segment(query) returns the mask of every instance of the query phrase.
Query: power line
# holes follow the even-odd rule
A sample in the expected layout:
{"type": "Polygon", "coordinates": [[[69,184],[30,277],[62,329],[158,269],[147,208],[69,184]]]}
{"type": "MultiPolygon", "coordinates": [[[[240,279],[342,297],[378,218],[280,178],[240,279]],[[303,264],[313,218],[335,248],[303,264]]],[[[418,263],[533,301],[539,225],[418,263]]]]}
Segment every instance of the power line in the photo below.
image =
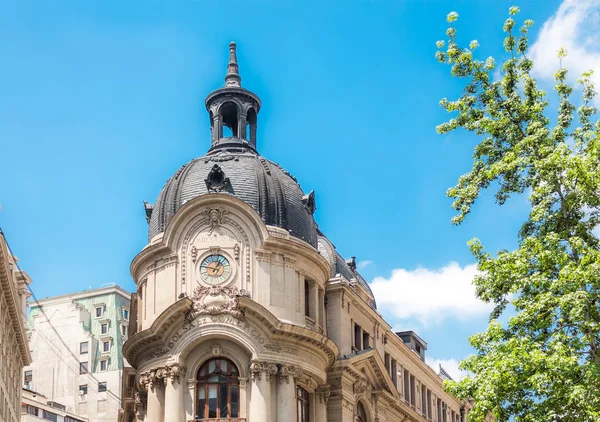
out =
{"type": "MultiPolygon", "coordinates": [[[[67,350],[71,356],[75,359],[78,364],[80,363],[79,359],[72,351],[65,342],[51,322],[44,310],[43,306],[39,302],[37,298],[30,285],[28,285],[28,289],[32,296],[36,304],[45,318],[47,322],[63,345],[67,350]]],[[[17,260],[12,251],[4,233],[0,226],[0,233],[3,237],[9,251],[18,270],[22,272],[17,260]]],[[[107,394],[111,395],[115,399],[121,404],[121,398],[115,394],[107,387],[107,394]]],[[[93,374],[89,372],[85,373],[92,378],[99,385],[99,380],[93,376],[93,374]]]]}

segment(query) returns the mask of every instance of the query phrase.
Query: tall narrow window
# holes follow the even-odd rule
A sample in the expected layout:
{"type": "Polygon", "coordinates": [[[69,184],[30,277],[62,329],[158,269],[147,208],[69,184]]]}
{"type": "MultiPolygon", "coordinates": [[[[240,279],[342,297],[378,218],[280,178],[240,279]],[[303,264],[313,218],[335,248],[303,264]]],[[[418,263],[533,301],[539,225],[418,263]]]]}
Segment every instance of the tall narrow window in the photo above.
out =
{"type": "Polygon", "coordinates": [[[88,352],[89,343],[87,342],[81,342],[80,345],[80,354],[87,354],[88,352]]]}
{"type": "Polygon", "coordinates": [[[362,339],[363,346],[363,350],[366,350],[370,348],[370,336],[368,332],[363,332],[362,337],[363,335],[363,341],[362,339]]]}
{"type": "Polygon", "coordinates": [[[354,346],[357,352],[361,350],[362,336],[362,331],[361,326],[355,323],[354,326],[354,346]]]}
{"type": "Polygon", "coordinates": [[[416,406],[416,384],[415,377],[411,375],[410,378],[410,403],[413,407],[416,406]]]}
{"type": "Polygon", "coordinates": [[[204,363],[198,372],[198,390],[197,419],[210,418],[239,418],[239,373],[237,367],[229,360],[222,358],[215,358],[204,363]]]}
{"type": "Polygon", "coordinates": [[[310,294],[309,283],[305,279],[304,284],[304,292],[305,310],[305,314],[306,316],[310,316],[310,294]]]}
{"type": "Polygon", "coordinates": [[[421,387],[421,396],[422,401],[421,402],[421,407],[422,413],[425,417],[427,414],[427,393],[426,389],[422,384],[421,387]]]}
{"type": "Polygon", "coordinates": [[[388,372],[391,376],[390,369],[391,371],[390,360],[390,356],[386,351],[384,354],[384,361],[385,367],[388,372]]]}
{"type": "Polygon", "coordinates": [[[429,389],[427,392],[427,415],[428,419],[432,420],[432,399],[431,392],[429,389]]]}
{"type": "Polygon", "coordinates": [[[410,376],[408,371],[406,370],[404,370],[404,377],[403,375],[404,383],[404,397],[407,402],[411,401],[410,400],[410,391],[409,384],[410,376]]]}
{"type": "Polygon", "coordinates": [[[357,421],[360,422],[368,422],[367,415],[366,411],[363,405],[359,402],[357,406],[357,421]]]}
{"type": "Polygon", "coordinates": [[[297,387],[297,422],[309,422],[309,395],[307,391],[300,387],[297,387]]]}
{"type": "Polygon", "coordinates": [[[397,379],[398,378],[397,361],[394,359],[392,359],[391,362],[391,371],[390,376],[391,374],[392,381],[395,387],[398,388],[398,384],[397,379]]]}

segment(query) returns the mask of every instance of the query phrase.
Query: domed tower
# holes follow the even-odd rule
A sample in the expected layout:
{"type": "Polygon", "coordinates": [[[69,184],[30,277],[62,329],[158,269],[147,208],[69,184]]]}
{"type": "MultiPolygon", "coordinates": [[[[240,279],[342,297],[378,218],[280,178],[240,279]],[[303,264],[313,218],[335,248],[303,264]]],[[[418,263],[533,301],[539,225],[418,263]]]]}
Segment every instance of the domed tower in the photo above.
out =
{"type": "MultiPolygon", "coordinates": [[[[124,346],[124,355],[135,369],[137,387],[147,395],[147,403],[141,403],[139,413],[145,413],[152,422],[214,419],[264,421],[296,419],[296,387],[309,395],[325,384],[327,368],[333,364],[338,353],[335,343],[326,336],[325,289],[331,274],[331,264],[319,253],[317,228],[313,216],[315,209],[314,192],[304,193],[294,178],[277,164],[262,157],[258,151],[257,117],[261,106],[259,96],[241,86],[235,43],[231,43],[224,86],[210,93],[205,101],[211,124],[211,144],[206,154],[182,166],[166,183],[153,206],[145,202],[149,231],[149,243],[132,261],[131,272],[137,286],[131,336],[124,346]],[[215,370],[233,382],[219,387],[219,405],[215,407],[204,399],[213,395],[209,379],[215,370]],[[156,387],[164,377],[188,382],[167,383],[162,391],[156,387]],[[275,390],[272,381],[277,377],[288,380],[275,390]],[[270,418],[276,401],[281,402],[276,418],[270,418]]],[[[324,415],[326,411],[324,405],[318,409],[324,415]]]]}
{"type": "Polygon", "coordinates": [[[149,240],[163,232],[177,211],[187,202],[197,197],[210,193],[230,195],[240,199],[255,210],[266,225],[278,227],[313,247],[317,247],[317,232],[313,214],[315,210],[314,192],[304,194],[295,178],[278,165],[260,156],[257,150],[257,118],[261,105],[259,96],[242,87],[236,55],[236,44],[232,42],[229,47],[229,62],[224,87],[211,92],[205,101],[211,124],[211,145],[206,155],[191,161],[178,170],[174,176],[167,181],[154,206],[146,204],[146,210],[149,223],[149,240]]]}

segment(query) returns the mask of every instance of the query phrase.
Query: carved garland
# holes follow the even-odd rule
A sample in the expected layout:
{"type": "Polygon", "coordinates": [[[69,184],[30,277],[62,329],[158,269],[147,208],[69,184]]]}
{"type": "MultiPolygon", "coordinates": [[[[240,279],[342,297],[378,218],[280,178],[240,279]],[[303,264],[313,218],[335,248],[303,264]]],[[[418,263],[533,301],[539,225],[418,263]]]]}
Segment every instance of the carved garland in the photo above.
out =
{"type": "Polygon", "coordinates": [[[199,316],[208,315],[228,314],[239,319],[244,319],[244,312],[239,307],[239,297],[250,297],[250,293],[243,289],[238,290],[236,286],[213,286],[207,287],[203,286],[199,286],[194,289],[192,298],[193,304],[193,319],[199,316]]]}

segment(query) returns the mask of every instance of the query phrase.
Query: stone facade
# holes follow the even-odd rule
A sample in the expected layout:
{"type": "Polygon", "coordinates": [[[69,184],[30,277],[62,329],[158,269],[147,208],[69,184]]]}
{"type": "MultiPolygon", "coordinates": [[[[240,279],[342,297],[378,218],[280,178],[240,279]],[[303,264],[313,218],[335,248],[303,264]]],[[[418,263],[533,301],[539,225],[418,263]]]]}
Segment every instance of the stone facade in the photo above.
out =
{"type": "Polygon", "coordinates": [[[0,420],[7,422],[16,422],[20,420],[21,398],[21,379],[23,367],[31,362],[31,356],[29,350],[25,325],[26,321],[27,300],[29,296],[27,287],[31,281],[28,275],[17,268],[17,261],[12,254],[1,230],[0,232],[0,420]]]}
{"type": "Polygon", "coordinates": [[[122,378],[129,365],[123,358],[122,347],[129,334],[130,304],[130,294],[115,285],[109,287],[43,299],[32,306],[29,316],[31,329],[30,336],[30,346],[33,356],[33,363],[25,369],[25,385],[28,389],[51,398],[65,406],[67,412],[87,417],[90,422],[116,421],[120,415],[122,378]],[[66,349],[52,328],[55,328],[69,350],[66,349]],[[46,321],[46,316],[50,319],[52,326],[46,321]],[[46,315],[41,312],[42,307],[46,315]]]}
{"type": "Polygon", "coordinates": [[[150,227],[150,242],[131,263],[131,272],[137,286],[132,335],[124,345],[124,355],[134,368],[127,386],[135,389],[134,398],[125,402],[123,420],[154,422],[213,421],[276,422],[356,422],[413,421],[462,422],[470,406],[443,392],[441,378],[423,362],[425,342],[404,332],[405,342],[377,312],[375,298],[363,278],[358,274],[354,260],[344,261],[326,237],[316,227],[312,216],[316,206],[313,192],[305,196],[293,178],[282,170],[279,174],[256,151],[256,115],[252,115],[252,125],[246,130],[247,110],[260,104],[257,96],[241,88],[233,43],[225,86],[206,97],[212,124],[212,145],[207,155],[183,167],[167,184],[155,205],[145,204],[150,227]],[[236,163],[249,169],[252,162],[256,172],[236,173],[236,163]],[[223,137],[223,124],[235,128],[231,137],[223,137]],[[207,191],[198,189],[206,183],[207,191]]]}

